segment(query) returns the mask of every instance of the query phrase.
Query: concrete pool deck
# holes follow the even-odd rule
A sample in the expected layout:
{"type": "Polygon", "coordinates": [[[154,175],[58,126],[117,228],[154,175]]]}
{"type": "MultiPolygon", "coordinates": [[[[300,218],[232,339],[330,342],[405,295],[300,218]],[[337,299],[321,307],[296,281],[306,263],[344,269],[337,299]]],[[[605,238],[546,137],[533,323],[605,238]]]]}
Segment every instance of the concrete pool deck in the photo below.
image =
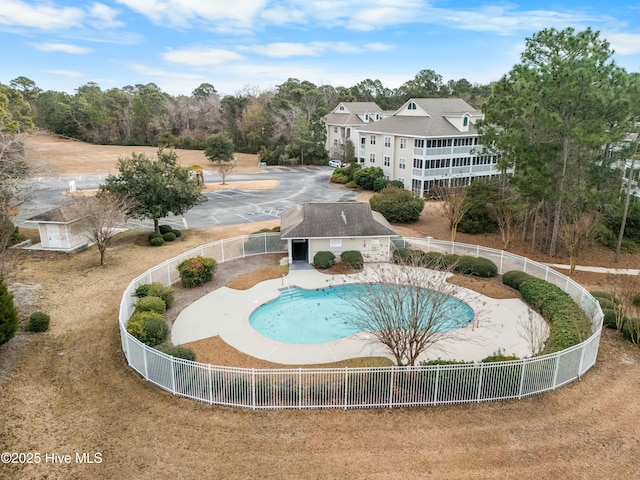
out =
{"type": "MultiPolygon", "coordinates": [[[[293,365],[329,363],[356,357],[377,356],[391,357],[386,349],[370,341],[372,334],[362,333],[332,342],[313,345],[294,345],[277,342],[262,336],[249,325],[250,313],[264,303],[277,297],[281,290],[294,285],[306,289],[316,289],[356,282],[362,278],[357,275],[332,275],[321,273],[313,269],[294,269],[284,278],[264,281],[246,290],[238,290],[222,287],[202,297],[184,309],[175,320],[171,333],[171,340],[175,346],[219,335],[225,342],[238,350],[251,356],[276,363],[293,365]]],[[[470,325],[451,333],[450,337],[429,348],[418,360],[445,359],[471,361],[478,361],[499,351],[506,355],[531,356],[531,348],[526,338],[524,323],[529,323],[529,309],[520,299],[493,299],[461,287],[451,286],[455,291],[455,296],[471,305],[477,318],[470,325]]],[[[546,329],[545,321],[534,312],[532,320],[546,329]]]]}

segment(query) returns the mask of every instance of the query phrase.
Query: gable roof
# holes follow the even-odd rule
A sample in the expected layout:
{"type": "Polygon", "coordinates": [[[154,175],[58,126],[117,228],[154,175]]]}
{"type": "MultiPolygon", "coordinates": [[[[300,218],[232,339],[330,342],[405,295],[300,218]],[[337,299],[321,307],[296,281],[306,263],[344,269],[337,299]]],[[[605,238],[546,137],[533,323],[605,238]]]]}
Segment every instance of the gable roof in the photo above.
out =
{"type": "Polygon", "coordinates": [[[325,123],[329,125],[343,125],[347,126],[352,125],[360,125],[367,124],[363,118],[365,114],[372,114],[379,113],[381,118],[383,115],[379,106],[374,102],[342,102],[328,114],[325,117],[325,123]],[[341,105],[345,107],[345,111],[340,111],[339,108],[341,105]]]}
{"type": "Polygon", "coordinates": [[[34,216],[24,221],[26,222],[39,223],[50,223],[67,224],[72,223],[80,219],[77,212],[72,209],[71,204],[67,204],[61,206],[34,216]]]}
{"type": "Polygon", "coordinates": [[[393,236],[397,235],[385,218],[378,212],[372,211],[369,203],[353,202],[339,202],[335,203],[310,203],[302,205],[297,205],[284,211],[281,217],[281,238],[328,238],[378,236],[393,236]]]}
{"type": "Polygon", "coordinates": [[[406,104],[413,102],[424,111],[427,115],[403,115],[399,113],[406,107],[404,105],[391,116],[384,118],[376,122],[358,127],[359,131],[369,133],[386,133],[404,136],[421,137],[431,137],[477,135],[477,130],[474,125],[474,121],[482,117],[482,113],[475,109],[462,99],[454,98],[439,99],[435,98],[410,99],[406,104]],[[469,132],[462,132],[451,123],[447,117],[460,118],[466,115],[470,118],[469,132]]]}

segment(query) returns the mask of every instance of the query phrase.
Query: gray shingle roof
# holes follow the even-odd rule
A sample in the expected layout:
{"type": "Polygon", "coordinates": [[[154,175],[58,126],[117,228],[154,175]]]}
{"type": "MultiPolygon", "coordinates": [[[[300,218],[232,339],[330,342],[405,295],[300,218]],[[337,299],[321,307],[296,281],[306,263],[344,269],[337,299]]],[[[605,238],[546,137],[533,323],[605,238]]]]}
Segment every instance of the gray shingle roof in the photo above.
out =
{"type": "Polygon", "coordinates": [[[283,212],[281,218],[281,238],[328,238],[374,236],[393,236],[397,234],[383,216],[377,212],[373,212],[368,203],[350,202],[340,202],[336,203],[312,203],[301,205],[297,205],[283,212]]]}
{"type": "Polygon", "coordinates": [[[463,100],[455,98],[445,99],[438,99],[424,98],[422,99],[411,99],[422,109],[427,112],[429,116],[403,116],[395,114],[376,122],[358,127],[358,131],[369,133],[385,133],[415,137],[431,137],[454,136],[476,135],[478,132],[473,123],[476,118],[481,118],[482,114],[463,100]],[[447,120],[446,116],[461,116],[466,113],[471,114],[469,132],[461,132],[447,120]]]}
{"type": "Polygon", "coordinates": [[[51,223],[57,223],[64,224],[71,223],[79,219],[77,212],[73,211],[70,205],[64,205],[34,216],[26,220],[26,222],[42,223],[46,222],[51,223]]]}

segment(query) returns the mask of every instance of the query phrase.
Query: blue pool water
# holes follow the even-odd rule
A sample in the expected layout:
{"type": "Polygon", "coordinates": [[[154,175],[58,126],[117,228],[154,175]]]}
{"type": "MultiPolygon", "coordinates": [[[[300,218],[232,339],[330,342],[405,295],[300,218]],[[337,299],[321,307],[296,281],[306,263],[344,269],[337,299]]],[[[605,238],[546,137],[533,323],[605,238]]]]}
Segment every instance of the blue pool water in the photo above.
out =
{"type": "MultiPolygon", "coordinates": [[[[279,297],[262,305],[251,313],[249,323],[261,335],[276,341],[289,344],[318,344],[338,340],[361,332],[345,321],[355,313],[355,307],[343,299],[350,295],[365,295],[365,288],[358,284],[332,287],[314,290],[307,290],[296,287],[282,289],[279,297]]],[[[463,316],[465,325],[473,319],[475,313],[467,304],[450,296],[451,311],[455,312],[456,318],[463,316]]],[[[384,284],[377,287],[384,288],[384,284]]]]}

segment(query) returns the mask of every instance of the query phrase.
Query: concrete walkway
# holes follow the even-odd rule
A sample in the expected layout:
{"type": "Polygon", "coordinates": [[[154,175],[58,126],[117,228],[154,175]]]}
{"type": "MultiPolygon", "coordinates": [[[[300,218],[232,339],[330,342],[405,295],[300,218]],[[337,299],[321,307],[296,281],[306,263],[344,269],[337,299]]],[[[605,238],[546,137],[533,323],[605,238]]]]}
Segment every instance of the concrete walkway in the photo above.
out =
{"type": "MultiPolygon", "coordinates": [[[[227,343],[240,351],[255,357],[277,363],[294,365],[328,363],[356,357],[377,356],[389,356],[388,352],[379,345],[371,341],[371,334],[363,333],[336,341],[313,345],[295,345],[280,343],[267,338],[255,331],[249,324],[249,316],[254,309],[278,296],[281,290],[293,285],[307,289],[316,289],[356,282],[361,278],[357,275],[327,275],[312,269],[293,269],[286,277],[262,282],[247,290],[236,290],[225,287],[220,288],[199,299],[181,312],[174,323],[171,334],[173,344],[178,345],[218,335],[227,343]]],[[[518,299],[493,299],[464,288],[451,286],[455,289],[455,295],[473,308],[476,318],[470,325],[452,333],[451,337],[430,348],[427,355],[419,360],[443,358],[470,361],[478,361],[499,351],[521,357],[532,355],[531,349],[524,333],[524,323],[529,323],[529,308],[518,299]]],[[[533,313],[533,321],[542,329],[547,328],[544,319],[533,313]]]]}

